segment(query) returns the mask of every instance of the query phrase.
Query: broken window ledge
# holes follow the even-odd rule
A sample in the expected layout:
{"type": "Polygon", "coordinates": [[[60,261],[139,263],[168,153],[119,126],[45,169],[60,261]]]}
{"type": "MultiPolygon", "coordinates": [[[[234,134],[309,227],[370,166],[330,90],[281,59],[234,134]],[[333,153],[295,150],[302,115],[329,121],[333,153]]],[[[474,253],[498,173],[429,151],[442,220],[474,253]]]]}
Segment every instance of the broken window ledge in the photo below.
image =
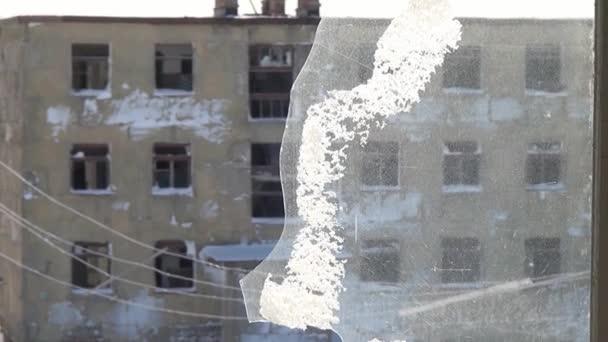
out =
{"type": "Polygon", "coordinates": [[[536,184],[532,185],[528,184],[526,187],[526,190],[531,191],[561,191],[565,190],[565,187],[563,183],[559,182],[560,183],[550,183],[536,184]]]}
{"type": "Polygon", "coordinates": [[[71,93],[72,96],[83,97],[95,97],[98,99],[108,99],[112,97],[111,92],[109,88],[107,89],[90,89],[76,90],[72,90],[71,93]]]}
{"type": "Polygon", "coordinates": [[[529,89],[525,89],[525,94],[526,96],[535,97],[565,97],[569,94],[565,91],[562,91],[554,92],[542,90],[529,89]]]}
{"type": "Polygon", "coordinates": [[[360,188],[361,191],[371,192],[376,191],[397,191],[401,190],[401,186],[385,186],[381,185],[379,186],[361,185],[360,188]]]}
{"type": "Polygon", "coordinates": [[[480,185],[472,185],[457,184],[453,185],[443,185],[442,188],[442,192],[445,193],[479,193],[483,191],[483,187],[480,185]]]}
{"type": "Polygon", "coordinates": [[[88,289],[80,288],[72,289],[72,294],[86,296],[98,294],[113,294],[113,290],[112,287],[103,287],[105,288],[95,289],[88,289]]]}
{"type": "Polygon", "coordinates": [[[153,96],[190,96],[194,95],[194,91],[193,90],[187,91],[189,90],[171,89],[166,89],[162,88],[164,89],[155,89],[153,94],[155,95],[153,96]]]}
{"type": "Polygon", "coordinates": [[[110,196],[115,194],[114,190],[108,189],[96,189],[76,190],[72,189],[71,188],[70,193],[75,195],[94,196],[110,196]]]}
{"type": "Polygon", "coordinates": [[[444,88],[446,87],[442,88],[444,94],[462,94],[475,95],[479,95],[484,93],[483,89],[479,88],[454,87],[450,87],[444,88]]]}
{"type": "Polygon", "coordinates": [[[173,294],[188,293],[192,293],[196,292],[196,287],[184,288],[162,288],[156,287],[154,291],[155,293],[162,294],[166,294],[168,295],[173,294]]]}
{"type": "Polygon", "coordinates": [[[156,196],[165,197],[174,196],[178,196],[193,197],[193,191],[192,187],[184,188],[165,188],[153,187],[151,193],[152,195],[156,196]]]}

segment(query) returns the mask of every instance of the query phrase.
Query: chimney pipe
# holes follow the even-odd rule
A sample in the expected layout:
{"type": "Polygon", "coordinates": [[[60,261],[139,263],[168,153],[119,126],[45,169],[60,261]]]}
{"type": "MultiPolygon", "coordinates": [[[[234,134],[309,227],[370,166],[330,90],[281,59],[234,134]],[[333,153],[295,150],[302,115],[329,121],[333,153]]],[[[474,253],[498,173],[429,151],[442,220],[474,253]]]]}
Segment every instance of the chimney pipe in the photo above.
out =
{"type": "Polygon", "coordinates": [[[319,0],[298,0],[298,7],[295,14],[299,17],[320,17],[320,9],[321,5],[319,0]]]}
{"type": "Polygon", "coordinates": [[[215,0],[214,16],[217,17],[238,16],[238,0],[215,0]]]}
{"type": "Polygon", "coordinates": [[[274,16],[285,16],[285,0],[263,0],[262,9],[262,13],[263,15],[274,16]]]}

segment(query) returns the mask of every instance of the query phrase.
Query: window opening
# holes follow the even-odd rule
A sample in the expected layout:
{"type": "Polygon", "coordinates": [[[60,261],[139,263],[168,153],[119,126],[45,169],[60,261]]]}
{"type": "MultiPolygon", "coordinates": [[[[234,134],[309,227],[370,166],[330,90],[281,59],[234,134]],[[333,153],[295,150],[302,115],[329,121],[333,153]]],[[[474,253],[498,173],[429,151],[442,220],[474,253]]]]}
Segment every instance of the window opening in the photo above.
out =
{"type": "Polygon", "coordinates": [[[108,88],[109,72],[109,44],[73,44],[71,48],[72,52],[72,87],[74,91],[89,90],[102,90],[108,88]]]}
{"type": "Polygon", "coordinates": [[[156,87],[158,89],[163,89],[189,91],[193,91],[193,49],[191,44],[157,44],[155,49],[156,87]]]}
{"type": "Polygon", "coordinates": [[[98,144],[79,144],[72,147],[71,154],[71,168],[72,172],[71,181],[71,188],[76,191],[97,190],[107,190],[109,187],[109,150],[108,145],[98,144]]]}
{"type": "Polygon", "coordinates": [[[538,142],[530,145],[528,152],[526,164],[526,177],[529,187],[540,187],[560,184],[561,168],[561,153],[562,147],[560,143],[556,142],[538,142]]]}
{"type": "Polygon", "coordinates": [[[560,249],[560,238],[543,238],[538,237],[525,240],[526,260],[526,275],[530,277],[535,278],[553,275],[560,273],[561,256],[560,249]]]}
{"type": "Polygon", "coordinates": [[[443,251],[441,279],[443,283],[467,283],[479,281],[480,277],[480,244],[478,238],[443,238],[441,244],[443,251]]]}
{"type": "Polygon", "coordinates": [[[444,162],[443,166],[444,186],[473,185],[479,185],[479,178],[480,156],[481,152],[477,143],[473,141],[460,141],[456,142],[446,142],[444,146],[444,162]]]}
{"type": "Polygon", "coordinates": [[[292,46],[282,45],[257,45],[250,47],[249,51],[250,67],[249,81],[250,103],[250,114],[252,119],[275,118],[286,118],[289,110],[290,97],[290,93],[294,78],[293,61],[294,50],[292,46]]]}
{"type": "Polygon", "coordinates": [[[191,158],[188,144],[154,144],[154,187],[162,189],[179,188],[183,189],[191,187],[191,172],[190,170],[191,158]]]}
{"type": "Polygon", "coordinates": [[[378,282],[388,282],[395,283],[399,281],[400,275],[400,243],[396,240],[369,240],[364,242],[361,251],[360,279],[363,281],[378,282]]]}
{"type": "Polygon", "coordinates": [[[282,185],[281,184],[279,158],[280,156],[281,144],[277,143],[266,143],[262,144],[251,144],[251,165],[252,187],[252,216],[255,218],[284,218],[285,214],[284,209],[282,185]]]}
{"type": "Polygon", "coordinates": [[[532,90],[552,92],[558,92],[564,90],[561,81],[561,69],[560,46],[556,45],[528,45],[526,48],[526,89],[532,90]]]}
{"type": "Polygon", "coordinates": [[[379,187],[397,187],[399,184],[399,144],[396,142],[368,142],[363,150],[362,161],[362,166],[361,181],[364,186],[379,187]]]}
{"type": "Polygon", "coordinates": [[[481,48],[477,46],[462,46],[453,52],[447,55],[444,64],[443,88],[455,88],[480,89],[480,75],[481,53],[481,48]]]}
{"type": "Polygon", "coordinates": [[[165,273],[155,272],[155,279],[156,287],[166,289],[175,289],[177,288],[184,289],[193,287],[194,269],[193,261],[190,259],[193,255],[193,247],[189,248],[187,241],[158,241],[154,246],[160,250],[165,250],[169,253],[183,255],[184,258],[173,255],[162,253],[155,258],[155,268],[165,273]],[[179,276],[180,278],[172,277],[171,275],[179,276]]]}
{"type": "MultiPolygon", "coordinates": [[[[110,243],[86,242],[75,242],[72,248],[72,255],[81,259],[85,262],[94,266],[102,270],[108,274],[111,274],[110,243]]],[[[109,288],[110,284],[108,276],[75,258],[72,258],[72,284],[80,288],[93,289],[103,285],[102,288],[109,288]]]]}

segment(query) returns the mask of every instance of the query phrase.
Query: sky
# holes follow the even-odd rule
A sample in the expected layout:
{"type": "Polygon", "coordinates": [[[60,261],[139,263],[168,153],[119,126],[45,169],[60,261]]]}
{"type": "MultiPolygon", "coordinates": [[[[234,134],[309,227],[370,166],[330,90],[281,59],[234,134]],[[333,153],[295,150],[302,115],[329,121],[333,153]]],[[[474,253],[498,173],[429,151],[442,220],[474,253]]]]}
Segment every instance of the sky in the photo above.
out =
{"type": "MultiPolygon", "coordinates": [[[[0,8],[0,18],[21,15],[71,15],[161,17],[203,17],[213,15],[214,0],[172,0],[168,1],[154,0],[103,0],[94,1],[72,0],[4,0],[0,8]]],[[[594,0],[451,0],[457,16],[466,17],[489,17],[560,18],[588,18],[593,17],[594,7],[594,0]]],[[[321,0],[322,8],[322,16],[341,17],[394,17],[404,6],[407,0],[321,0]]],[[[240,13],[253,13],[252,4],[259,8],[260,0],[239,0],[240,6],[240,13]]],[[[297,0],[286,0],[286,13],[295,14],[297,0]]]]}

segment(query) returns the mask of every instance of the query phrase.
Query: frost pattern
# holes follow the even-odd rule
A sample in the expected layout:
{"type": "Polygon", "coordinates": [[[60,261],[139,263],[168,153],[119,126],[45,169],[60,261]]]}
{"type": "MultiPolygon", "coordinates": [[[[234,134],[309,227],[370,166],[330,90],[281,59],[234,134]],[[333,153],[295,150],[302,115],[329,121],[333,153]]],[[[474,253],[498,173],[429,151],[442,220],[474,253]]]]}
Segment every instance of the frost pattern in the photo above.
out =
{"type": "Polygon", "coordinates": [[[342,229],[338,217],[337,194],[329,188],[343,177],[345,161],[348,157],[346,150],[356,139],[365,144],[372,126],[383,127],[387,118],[397,113],[410,111],[413,105],[420,101],[420,95],[436,68],[442,64],[446,53],[456,48],[461,34],[461,24],[453,19],[447,0],[418,0],[410,2],[404,13],[394,19],[378,42],[372,77],[366,82],[350,90],[334,90],[329,92],[324,101],[314,104],[308,108],[302,132],[302,140],[297,168],[298,186],[296,196],[299,216],[304,224],[295,239],[291,256],[286,267],[286,276],[281,283],[273,279],[270,273],[266,279],[260,300],[260,314],[269,321],[290,327],[305,329],[308,325],[327,330],[340,321],[336,314],[340,309],[338,297],[344,289],[342,282],[344,275],[344,262],[338,259],[344,241],[340,234],[342,229]]]}

